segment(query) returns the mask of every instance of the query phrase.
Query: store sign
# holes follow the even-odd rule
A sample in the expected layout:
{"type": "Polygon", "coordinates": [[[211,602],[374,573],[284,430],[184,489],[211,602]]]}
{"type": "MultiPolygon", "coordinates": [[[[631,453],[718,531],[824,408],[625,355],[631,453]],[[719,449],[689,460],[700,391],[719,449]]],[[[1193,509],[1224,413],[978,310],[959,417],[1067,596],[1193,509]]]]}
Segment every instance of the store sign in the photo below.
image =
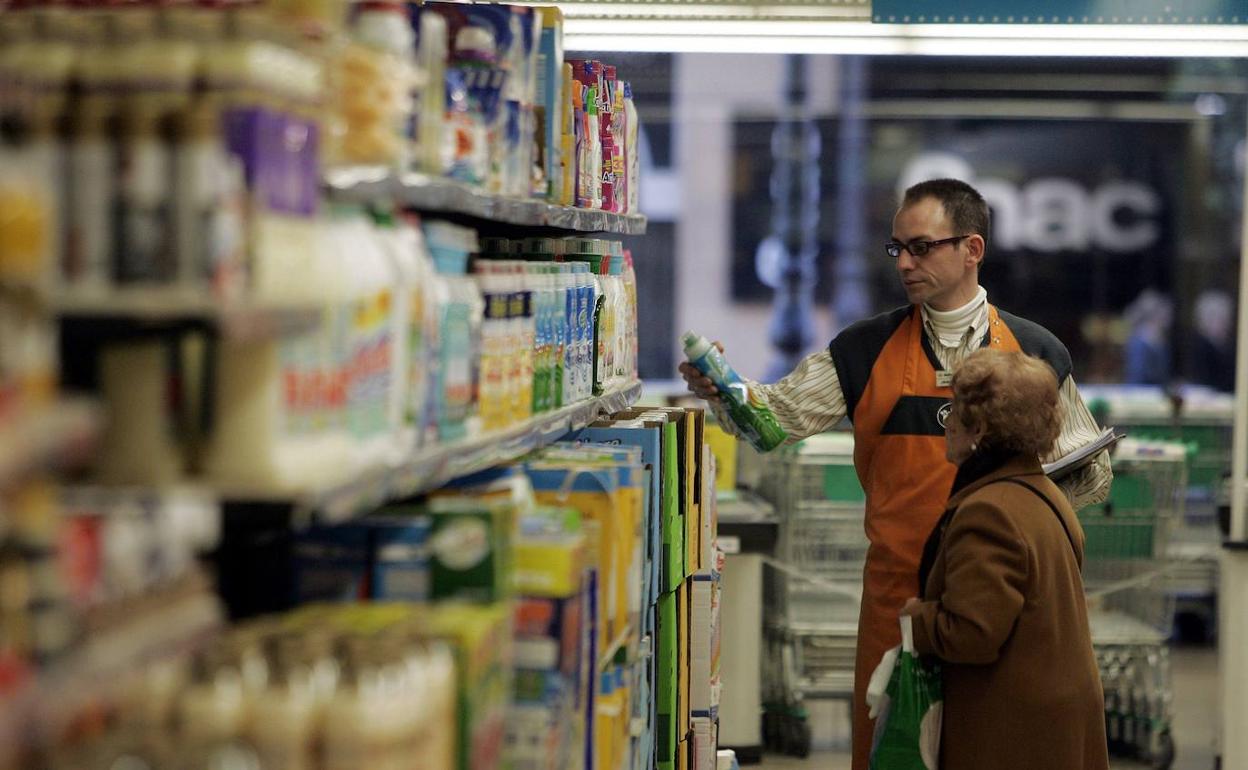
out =
{"type": "Polygon", "coordinates": [[[949,152],[925,152],[916,156],[906,164],[897,184],[898,200],[909,186],[928,179],[954,178],[969,182],[983,194],[993,211],[992,237],[995,248],[1007,251],[1024,250],[1045,253],[1098,249],[1117,254],[1129,254],[1154,248],[1162,235],[1158,218],[1163,212],[1162,197],[1151,183],[1128,179],[1087,182],[1083,179],[1060,176],[1037,176],[1020,183],[1005,178],[979,177],[965,158],[949,152]]]}
{"type": "Polygon", "coordinates": [[[1248,8],[1242,0],[873,0],[873,20],[877,23],[956,23],[1029,24],[1042,23],[1065,24],[1248,24],[1248,8]]]}

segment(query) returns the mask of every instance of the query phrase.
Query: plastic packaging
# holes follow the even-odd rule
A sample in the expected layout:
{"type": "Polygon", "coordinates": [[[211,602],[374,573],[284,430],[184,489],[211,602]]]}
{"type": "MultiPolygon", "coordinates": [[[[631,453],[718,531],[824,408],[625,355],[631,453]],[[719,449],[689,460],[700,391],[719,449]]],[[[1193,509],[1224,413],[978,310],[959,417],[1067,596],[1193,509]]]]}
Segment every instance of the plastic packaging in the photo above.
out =
{"type": "Polygon", "coordinates": [[[640,126],[639,117],[632,94],[631,84],[624,83],[625,134],[626,198],[625,213],[636,214],[640,213],[640,126]]]}
{"type": "Polygon", "coordinates": [[[788,437],[769,409],[755,398],[746,382],[733,370],[717,347],[704,337],[690,331],[683,334],[682,341],[686,357],[693,365],[714,383],[731,419],[744,438],[757,450],[765,452],[779,447],[788,437]]]}

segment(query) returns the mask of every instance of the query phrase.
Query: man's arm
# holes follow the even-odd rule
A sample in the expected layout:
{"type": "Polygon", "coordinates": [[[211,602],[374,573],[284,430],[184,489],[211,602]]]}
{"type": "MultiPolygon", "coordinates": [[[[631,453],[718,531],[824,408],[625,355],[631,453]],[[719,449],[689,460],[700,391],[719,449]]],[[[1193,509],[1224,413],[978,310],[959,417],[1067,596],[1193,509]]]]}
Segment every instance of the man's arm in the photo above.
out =
{"type": "MultiPolygon", "coordinates": [[[[1095,440],[1102,431],[1082,400],[1072,376],[1067,377],[1059,389],[1059,397],[1063,416],[1061,430],[1053,450],[1041,460],[1045,463],[1051,462],[1095,440]]],[[[1062,480],[1059,484],[1075,510],[1103,502],[1108,496],[1113,476],[1108,450],[1097,455],[1091,463],[1062,480]]]]}
{"type": "MultiPolygon", "coordinates": [[[[772,385],[749,383],[752,392],[769,407],[788,436],[788,444],[829,430],[846,416],[846,405],[835,367],[827,350],[820,350],[806,357],[789,375],[772,385]]],[[[709,403],[721,426],[729,432],[738,435],[721,402],[713,398],[709,403]]]]}

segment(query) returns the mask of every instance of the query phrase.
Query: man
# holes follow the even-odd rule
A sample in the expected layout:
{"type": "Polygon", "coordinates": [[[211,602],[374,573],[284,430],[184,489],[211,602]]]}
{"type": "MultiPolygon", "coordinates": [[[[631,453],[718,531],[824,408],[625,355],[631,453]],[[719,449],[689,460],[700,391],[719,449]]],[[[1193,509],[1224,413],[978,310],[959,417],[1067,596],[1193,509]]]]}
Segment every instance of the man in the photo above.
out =
{"type": "MultiPolygon", "coordinates": [[[[982,347],[1024,351],[1048,361],[1059,377],[1064,418],[1058,440],[1046,463],[1092,441],[1100,431],[1074,387],[1069,353],[1059,340],[1041,326],[995,309],[977,280],[989,233],[989,210],[981,194],[962,181],[945,179],[922,182],[908,189],[893,222],[892,238],[884,249],[895,263],[910,305],[849,326],[826,349],[811,355],[781,382],[756,389],[794,441],[830,429],[847,415],[853,423],[856,471],[866,493],[865,527],[869,542],[859,626],[855,681],[853,770],[867,770],[874,726],[868,716],[864,689],[885,651],[900,643],[898,615],[906,599],[918,594],[917,571],[924,544],[944,508],[957,469],[945,459],[944,426],[952,393],[949,386],[953,369],[973,351],[982,347]]],[[[1063,488],[1076,509],[1105,499],[1112,478],[1107,452],[1082,471],[1069,477],[1063,488]]],[[[691,391],[710,402],[725,424],[713,384],[689,364],[680,365],[691,391]]]]}

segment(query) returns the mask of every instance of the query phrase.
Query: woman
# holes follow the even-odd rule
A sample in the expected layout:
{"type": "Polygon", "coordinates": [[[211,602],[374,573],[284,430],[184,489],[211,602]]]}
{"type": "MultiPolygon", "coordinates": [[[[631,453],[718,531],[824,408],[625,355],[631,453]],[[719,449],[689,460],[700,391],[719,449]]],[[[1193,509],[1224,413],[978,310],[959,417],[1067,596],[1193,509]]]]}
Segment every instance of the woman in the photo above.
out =
{"type": "Polygon", "coordinates": [[[1057,378],[1042,361],[1021,353],[985,349],[972,354],[953,375],[953,409],[946,422],[947,458],[959,468],[946,512],[927,543],[920,571],[921,599],[910,599],[901,614],[912,616],[916,652],[943,660],[945,703],[941,770],[1106,770],[1108,766],[1102,688],[1092,647],[1080,569],[1084,552],[1084,534],[1064,495],[1043,473],[1038,457],[1050,448],[1059,431],[1057,378]]]}

